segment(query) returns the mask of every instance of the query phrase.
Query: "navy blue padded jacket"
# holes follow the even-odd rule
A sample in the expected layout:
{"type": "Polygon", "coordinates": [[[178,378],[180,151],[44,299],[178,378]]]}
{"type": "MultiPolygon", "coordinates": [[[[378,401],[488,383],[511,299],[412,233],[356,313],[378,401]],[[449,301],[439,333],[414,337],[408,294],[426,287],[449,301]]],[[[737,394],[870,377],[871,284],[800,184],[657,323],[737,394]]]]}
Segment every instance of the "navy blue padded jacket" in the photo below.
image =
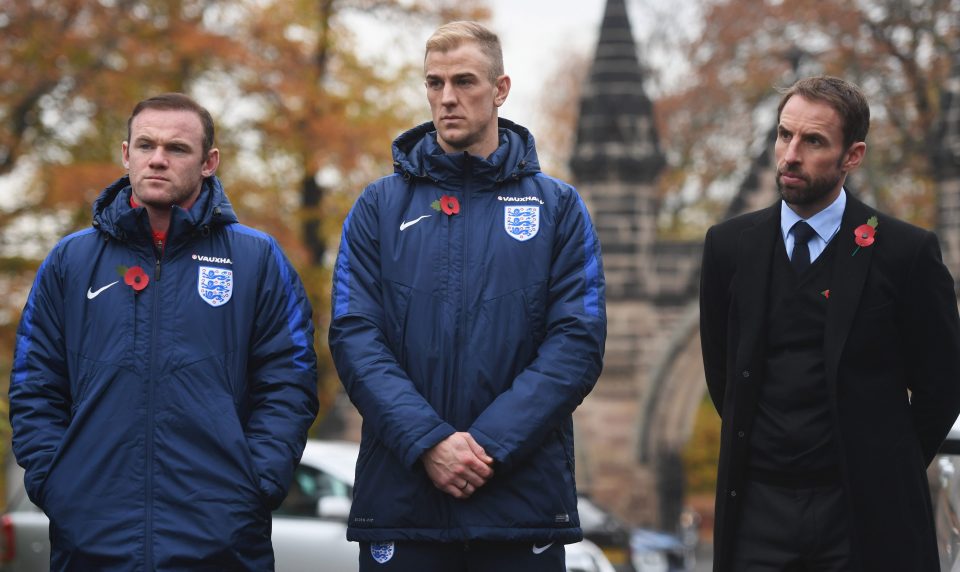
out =
{"type": "Polygon", "coordinates": [[[525,540],[573,542],[582,538],[576,506],[572,414],[594,385],[600,373],[606,332],[604,284],[599,244],[586,207],[573,187],[540,172],[532,136],[522,126],[500,119],[499,148],[487,159],[441,151],[431,122],[402,134],[394,143],[395,173],[366,187],[344,223],[333,286],[330,346],[341,380],[364,420],[348,539],[364,541],[415,540],[426,541],[525,540]],[[422,453],[456,431],[468,431],[495,461],[495,476],[468,500],[457,500],[434,488],[419,459],[422,453]],[[460,212],[448,216],[434,202],[445,196],[456,197],[460,212]]]}
{"type": "Polygon", "coordinates": [[[273,570],[270,512],[285,495],[317,411],[316,372],[311,309],[298,276],[272,237],[239,224],[217,178],[207,178],[198,201],[187,211],[174,206],[163,257],[155,255],[146,210],[131,207],[129,181],[125,176],[106,189],[94,204],[94,227],[61,239],[40,267],[19,324],[10,389],[13,450],[24,469],[28,496],[51,517],[52,570],[273,570]],[[150,281],[140,293],[125,283],[118,267],[141,267],[150,281]]]}

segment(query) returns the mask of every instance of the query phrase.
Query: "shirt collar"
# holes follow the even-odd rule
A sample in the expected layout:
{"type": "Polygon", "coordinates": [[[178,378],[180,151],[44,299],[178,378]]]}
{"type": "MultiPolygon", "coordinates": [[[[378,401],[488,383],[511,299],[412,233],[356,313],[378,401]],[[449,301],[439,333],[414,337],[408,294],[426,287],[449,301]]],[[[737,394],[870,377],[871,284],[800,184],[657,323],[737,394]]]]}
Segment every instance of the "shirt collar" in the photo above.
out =
{"type": "Polygon", "coordinates": [[[782,234],[785,239],[788,235],[790,230],[797,221],[804,220],[809,224],[823,241],[828,242],[839,231],[846,202],[846,192],[843,188],[837,198],[827,207],[808,219],[803,219],[788,206],[785,201],[781,201],[781,208],[780,217],[782,234]]]}

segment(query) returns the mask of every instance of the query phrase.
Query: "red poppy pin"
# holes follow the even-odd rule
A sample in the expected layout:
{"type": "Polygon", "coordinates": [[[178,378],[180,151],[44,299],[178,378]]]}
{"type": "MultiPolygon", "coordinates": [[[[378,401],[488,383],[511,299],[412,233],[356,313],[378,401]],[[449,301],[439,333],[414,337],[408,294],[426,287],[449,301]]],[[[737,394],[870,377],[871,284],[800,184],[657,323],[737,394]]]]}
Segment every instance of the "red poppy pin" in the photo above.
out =
{"type": "Polygon", "coordinates": [[[441,211],[449,216],[455,215],[460,212],[460,207],[458,199],[455,197],[444,195],[430,205],[434,210],[441,211]]]}
{"type": "Polygon", "coordinates": [[[827,299],[829,299],[830,295],[830,291],[831,290],[827,289],[819,293],[827,299]]]}
{"type": "Polygon", "coordinates": [[[876,216],[870,217],[866,223],[861,225],[854,229],[856,248],[850,256],[854,255],[862,248],[871,246],[875,241],[875,237],[878,221],[876,216]]]}
{"type": "Polygon", "coordinates": [[[130,267],[120,266],[117,269],[118,273],[123,276],[124,283],[131,287],[135,292],[139,292],[146,288],[150,281],[149,277],[145,272],[142,267],[138,266],[130,267]]]}

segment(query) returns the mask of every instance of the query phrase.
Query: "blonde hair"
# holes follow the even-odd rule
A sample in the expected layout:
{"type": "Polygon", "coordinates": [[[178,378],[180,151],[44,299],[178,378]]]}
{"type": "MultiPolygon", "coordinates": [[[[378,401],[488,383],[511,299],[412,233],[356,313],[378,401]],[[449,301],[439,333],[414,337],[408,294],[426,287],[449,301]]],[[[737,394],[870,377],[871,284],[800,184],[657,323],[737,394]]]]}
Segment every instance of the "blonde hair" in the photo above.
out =
{"type": "Polygon", "coordinates": [[[475,42],[491,64],[488,72],[491,83],[495,83],[497,78],[504,74],[502,50],[498,36],[488,28],[474,21],[455,21],[443,25],[434,32],[426,42],[425,57],[432,51],[445,52],[455,49],[465,42],[475,42]]]}

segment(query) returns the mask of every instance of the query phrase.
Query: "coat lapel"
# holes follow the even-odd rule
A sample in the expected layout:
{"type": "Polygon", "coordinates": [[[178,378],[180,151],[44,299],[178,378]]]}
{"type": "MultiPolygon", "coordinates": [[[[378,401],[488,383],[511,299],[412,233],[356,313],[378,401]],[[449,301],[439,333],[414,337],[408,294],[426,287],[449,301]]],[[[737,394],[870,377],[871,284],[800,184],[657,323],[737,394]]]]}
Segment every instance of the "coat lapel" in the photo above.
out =
{"type": "Polygon", "coordinates": [[[780,219],[779,214],[780,202],[764,211],[764,215],[758,223],[741,234],[737,250],[737,278],[734,282],[732,296],[737,302],[738,319],[740,331],[740,342],[737,349],[737,365],[749,363],[756,354],[761,333],[765,331],[765,315],[771,265],[778,236],[780,219]]]}
{"type": "Polygon", "coordinates": [[[848,193],[846,206],[839,231],[834,240],[838,241],[834,262],[829,299],[827,306],[827,319],[824,337],[824,353],[828,381],[835,382],[840,357],[850,331],[869,269],[874,249],[883,238],[883,229],[878,227],[876,237],[878,242],[868,247],[857,248],[854,230],[876,214],[871,209],[848,193]]]}

